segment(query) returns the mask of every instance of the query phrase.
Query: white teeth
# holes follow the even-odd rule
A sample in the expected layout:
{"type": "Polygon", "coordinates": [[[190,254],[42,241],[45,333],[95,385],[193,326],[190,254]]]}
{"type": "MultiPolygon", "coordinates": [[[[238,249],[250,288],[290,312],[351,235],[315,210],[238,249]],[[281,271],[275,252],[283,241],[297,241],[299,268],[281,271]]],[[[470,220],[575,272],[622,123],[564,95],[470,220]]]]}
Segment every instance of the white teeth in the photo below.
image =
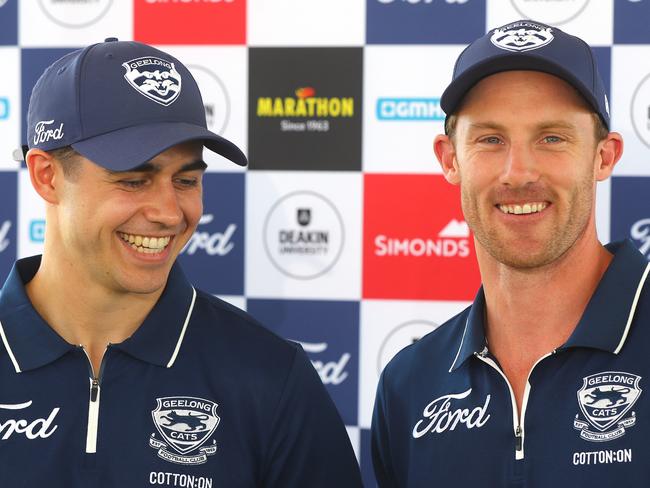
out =
{"type": "Polygon", "coordinates": [[[161,252],[169,243],[172,238],[168,236],[164,237],[145,237],[138,235],[119,233],[120,237],[126,242],[130,244],[133,249],[141,253],[152,254],[161,252]]]}
{"type": "Polygon", "coordinates": [[[516,205],[507,205],[501,204],[497,206],[503,213],[520,215],[540,212],[546,208],[547,204],[543,202],[536,202],[534,203],[526,203],[522,205],[514,204],[516,205]]]}

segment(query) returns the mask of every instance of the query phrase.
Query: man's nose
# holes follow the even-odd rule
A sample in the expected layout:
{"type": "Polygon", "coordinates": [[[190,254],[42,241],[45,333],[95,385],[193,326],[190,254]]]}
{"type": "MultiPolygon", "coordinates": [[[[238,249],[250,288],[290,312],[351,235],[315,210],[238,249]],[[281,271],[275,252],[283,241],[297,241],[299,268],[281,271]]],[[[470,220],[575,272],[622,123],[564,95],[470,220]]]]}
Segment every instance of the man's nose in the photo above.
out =
{"type": "Polygon", "coordinates": [[[515,187],[522,187],[529,183],[537,182],[539,179],[539,168],[537,159],[532,148],[526,143],[512,143],[509,148],[502,172],[500,176],[500,182],[508,186],[515,187]]]}
{"type": "Polygon", "coordinates": [[[179,196],[172,182],[162,182],[152,187],[149,192],[149,199],[145,211],[145,216],[149,221],[159,223],[167,227],[173,227],[179,224],[183,218],[183,212],[179,200],[179,196]]]}

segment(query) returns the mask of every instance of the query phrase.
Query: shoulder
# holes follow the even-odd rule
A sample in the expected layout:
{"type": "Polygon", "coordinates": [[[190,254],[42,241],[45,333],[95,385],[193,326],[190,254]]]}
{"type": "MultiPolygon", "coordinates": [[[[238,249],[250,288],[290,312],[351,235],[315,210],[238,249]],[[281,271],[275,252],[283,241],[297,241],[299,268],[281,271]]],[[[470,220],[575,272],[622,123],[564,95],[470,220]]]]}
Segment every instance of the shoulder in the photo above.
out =
{"type": "Polygon", "coordinates": [[[298,344],[284,339],[267,328],[248,313],[216,297],[197,289],[197,296],[188,329],[187,335],[192,344],[194,349],[203,350],[216,358],[229,358],[237,361],[240,366],[245,368],[247,364],[258,366],[273,364],[277,366],[284,365],[288,369],[296,356],[297,352],[302,352],[298,344]]]}
{"type": "Polygon", "coordinates": [[[383,371],[383,382],[398,386],[402,383],[410,383],[413,378],[420,377],[424,374],[429,377],[447,374],[454,361],[462,342],[470,307],[468,307],[414,343],[406,347],[396,354],[383,371]]]}

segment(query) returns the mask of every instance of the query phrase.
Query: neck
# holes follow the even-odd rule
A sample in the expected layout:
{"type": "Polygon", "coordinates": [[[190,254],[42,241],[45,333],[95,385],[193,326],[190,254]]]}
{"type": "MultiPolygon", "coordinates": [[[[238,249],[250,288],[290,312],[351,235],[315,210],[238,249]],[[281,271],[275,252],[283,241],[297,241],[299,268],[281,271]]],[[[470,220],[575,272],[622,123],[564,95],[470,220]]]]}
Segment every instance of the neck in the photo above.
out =
{"type": "Polygon", "coordinates": [[[487,306],[487,338],[491,343],[507,337],[529,338],[532,344],[543,344],[549,351],[562,344],[575,328],[590,298],[612,258],[611,254],[599,243],[594,235],[593,239],[580,239],[558,260],[548,265],[534,269],[514,269],[496,261],[477,245],[477,251],[487,306]]]}
{"type": "Polygon", "coordinates": [[[163,290],[154,294],[136,294],[111,290],[96,284],[72,263],[59,259],[48,259],[47,251],[43,256],[39,269],[33,278],[26,286],[26,292],[33,306],[55,332],[70,344],[82,345],[90,356],[96,371],[108,343],[119,343],[131,336],[143,321],[158,299],[163,290]]]}
{"type": "Polygon", "coordinates": [[[514,361],[527,368],[540,357],[563,344],[574,330],[588,302],[612,258],[611,254],[599,243],[594,232],[589,238],[583,236],[560,258],[551,264],[534,269],[515,269],[495,261],[477,242],[477,252],[486,299],[487,315],[486,335],[490,351],[499,358],[512,358],[507,361],[514,361]]]}

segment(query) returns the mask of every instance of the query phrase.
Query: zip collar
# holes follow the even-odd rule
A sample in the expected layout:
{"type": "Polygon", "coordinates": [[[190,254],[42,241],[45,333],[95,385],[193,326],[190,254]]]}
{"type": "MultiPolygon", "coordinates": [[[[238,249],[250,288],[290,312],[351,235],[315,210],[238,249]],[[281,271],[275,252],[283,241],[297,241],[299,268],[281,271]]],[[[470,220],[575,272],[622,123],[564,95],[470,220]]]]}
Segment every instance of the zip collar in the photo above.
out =
{"type": "MultiPolygon", "coordinates": [[[[568,340],[558,350],[576,347],[583,347],[599,349],[617,355],[624,345],[631,327],[639,297],[650,272],[650,264],[629,240],[607,244],[607,248],[614,256],[588,303],[583,315],[568,340]]],[[[486,346],[485,329],[485,295],[481,286],[469,311],[458,350],[449,372],[456,370],[471,356],[481,353],[486,346]]]]}
{"type": "MultiPolygon", "coordinates": [[[[41,256],[34,256],[16,261],[0,293],[0,337],[17,373],[32,370],[53,362],[76,347],[63,339],[46,323],[33,307],[25,291],[25,284],[31,280],[40,266],[41,256]]],[[[131,337],[119,344],[111,344],[112,348],[120,350],[138,359],[158,366],[169,367],[173,365],[181,346],[192,314],[196,293],[179,266],[176,262],[171,269],[165,289],[158,301],[140,326],[131,337]]]]}

